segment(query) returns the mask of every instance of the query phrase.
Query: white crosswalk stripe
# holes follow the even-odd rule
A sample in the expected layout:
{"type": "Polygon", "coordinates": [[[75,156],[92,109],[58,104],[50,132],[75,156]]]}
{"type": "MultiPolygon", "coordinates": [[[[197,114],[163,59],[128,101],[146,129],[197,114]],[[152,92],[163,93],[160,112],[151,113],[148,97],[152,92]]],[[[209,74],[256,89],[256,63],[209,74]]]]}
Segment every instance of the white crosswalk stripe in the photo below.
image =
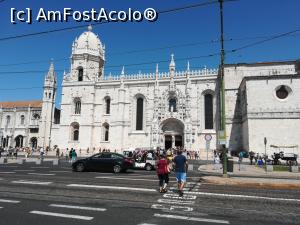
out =
{"type": "Polygon", "coordinates": [[[94,217],[84,216],[69,214],[58,213],[42,211],[34,210],[32,211],[31,211],[28,213],[34,214],[50,216],[59,217],[75,219],[86,220],[92,220],[93,218],[94,217]]]}
{"type": "Polygon", "coordinates": [[[20,201],[15,200],[1,199],[0,198],[0,202],[5,203],[14,203],[12,204],[20,203],[20,201]]]}
{"type": "Polygon", "coordinates": [[[104,208],[102,208],[89,207],[81,206],[67,205],[59,204],[51,204],[48,206],[55,207],[63,208],[78,209],[83,210],[98,211],[106,211],[106,209],[104,208]]]}
{"type": "Polygon", "coordinates": [[[103,189],[116,190],[133,191],[150,192],[157,192],[157,190],[155,189],[139,188],[129,187],[125,187],[109,186],[93,185],[77,184],[69,184],[65,186],[72,187],[88,188],[97,189],[103,189]]]}
{"type": "Polygon", "coordinates": [[[29,175],[35,175],[48,176],[53,176],[56,174],[52,173],[26,173],[29,175]]]}
{"type": "Polygon", "coordinates": [[[53,183],[51,182],[46,182],[38,181],[24,180],[20,180],[16,181],[12,181],[12,183],[21,184],[25,184],[40,185],[48,185],[53,183]]]}
{"type": "Polygon", "coordinates": [[[194,217],[182,216],[177,215],[163,214],[156,214],[158,213],[154,214],[155,217],[164,218],[175,219],[182,220],[195,221],[199,222],[214,223],[225,224],[229,224],[229,221],[223,220],[210,219],[194,217]]]}

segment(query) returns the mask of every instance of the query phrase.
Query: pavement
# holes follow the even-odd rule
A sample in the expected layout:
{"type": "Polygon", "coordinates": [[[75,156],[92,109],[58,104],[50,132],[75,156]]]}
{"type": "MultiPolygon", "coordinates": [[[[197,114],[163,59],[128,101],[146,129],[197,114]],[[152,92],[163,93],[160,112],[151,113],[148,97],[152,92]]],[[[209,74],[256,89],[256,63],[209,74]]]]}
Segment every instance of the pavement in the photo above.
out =
{"type": "Polygon", "coordinates": [[[184,196],[180,198],[176,190],[177,183],[173,172],[170,176],[169,191],[164,194],[158,192],[158,181],[155,171],[134,170],[118,174],[102,172],[86,172],[80,173],[72,171],[69,163],[62,160],[59,165],[54,165],[48,160],[41,165],[37,165],[33,162],[22,164],[9,163],[0,165],[0,225],[23,225],[27,224],[44,225],[102,225],[175,225],[233,224],[240,225],[261,224],[265,225],[288,224],[292,225],[300,224],[300,190],[261,189],[254,187],[242,187],[208,183],[204,181],[205,175],[200,171],[189,171],[184,196]]]}
{"type": "Polygon", "coordinates": [[[255,165],[250,165],[247,163],[245,163],[240,166],[235,161],[233,172],[228,172],[228,176],[223,176],[221,165],[208,164],[206,165],[200,165],[198,169],[204,175],[203,180],[209,183],[225,185],[234,185],[244,187],[272,188],[275,189],[296,189],[300,190],[300,173],[284,172],[277,172],[273,171],[271,172],[267,172],[262,168],[255,165]]]}

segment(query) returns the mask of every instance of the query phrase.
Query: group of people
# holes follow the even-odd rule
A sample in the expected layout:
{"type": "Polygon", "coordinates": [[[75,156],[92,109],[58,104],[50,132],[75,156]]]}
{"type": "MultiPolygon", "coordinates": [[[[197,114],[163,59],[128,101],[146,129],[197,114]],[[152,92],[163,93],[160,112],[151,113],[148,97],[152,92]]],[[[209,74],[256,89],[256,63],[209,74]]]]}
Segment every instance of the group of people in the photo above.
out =
{"type": "Polygon", "coordinates": [[[67,147],[65,155],[66,159],[66,161],[69,161],[67,162],[72,163],[76,161],[77,159],[77,153],[75,149],[73,148],[70,149],[70,151],[67,147]]]}
{"type": "Polygon", "coordinates": [[[182,150],[177,150],[177,154],[173,159],[171,162],[167,157],[167,152],[163,152],[159,157],[157,161],[156,168],[157,173],[159,181],[159,189],[160,193],[164,193],[167,192],[167,188],[169,181],[169,174],[172,170],[174,166],[174,168],[178,185],[178,192],[180,197],[184,196],[183,195],[183,191],[186,181],[186,176],[188,168],[188,164],[186,156],[184,156],[182,150]]]}

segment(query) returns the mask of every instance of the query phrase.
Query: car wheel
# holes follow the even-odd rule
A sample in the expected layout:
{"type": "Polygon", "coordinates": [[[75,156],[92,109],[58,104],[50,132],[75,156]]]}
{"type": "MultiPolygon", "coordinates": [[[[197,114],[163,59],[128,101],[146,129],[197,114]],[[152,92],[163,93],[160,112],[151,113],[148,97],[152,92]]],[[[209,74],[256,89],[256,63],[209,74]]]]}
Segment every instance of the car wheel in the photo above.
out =
{"type": "Polygon", "coordinates": [[[152,169],[152,165],[150,164],[146,164],[145,168],[147,171],[151,171],[152,169]]]}
{"type": "Polygon", "coordinates": [[[120,173],[121,171],[121,166],[119,165],[115,165],[113,168],[114,173],[120,173]]]}
{"type": "Polygon", "coordinates": [[[83,172],[85,169],[85,167],[83,163],[78,163],[76,166],[76,171],[79,172],[83,172]]]}

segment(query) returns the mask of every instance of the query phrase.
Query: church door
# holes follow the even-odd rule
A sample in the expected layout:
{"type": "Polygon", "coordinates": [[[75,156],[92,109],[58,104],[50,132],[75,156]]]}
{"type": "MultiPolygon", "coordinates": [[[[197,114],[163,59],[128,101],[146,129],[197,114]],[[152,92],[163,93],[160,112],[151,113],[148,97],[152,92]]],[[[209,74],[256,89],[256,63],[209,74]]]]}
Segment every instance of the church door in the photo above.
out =
{"type": "Polygon", "coordinates": [[[166,150],[172,147],[172,136],[170,135],[165,135],[165,148],[166,150]]]}

